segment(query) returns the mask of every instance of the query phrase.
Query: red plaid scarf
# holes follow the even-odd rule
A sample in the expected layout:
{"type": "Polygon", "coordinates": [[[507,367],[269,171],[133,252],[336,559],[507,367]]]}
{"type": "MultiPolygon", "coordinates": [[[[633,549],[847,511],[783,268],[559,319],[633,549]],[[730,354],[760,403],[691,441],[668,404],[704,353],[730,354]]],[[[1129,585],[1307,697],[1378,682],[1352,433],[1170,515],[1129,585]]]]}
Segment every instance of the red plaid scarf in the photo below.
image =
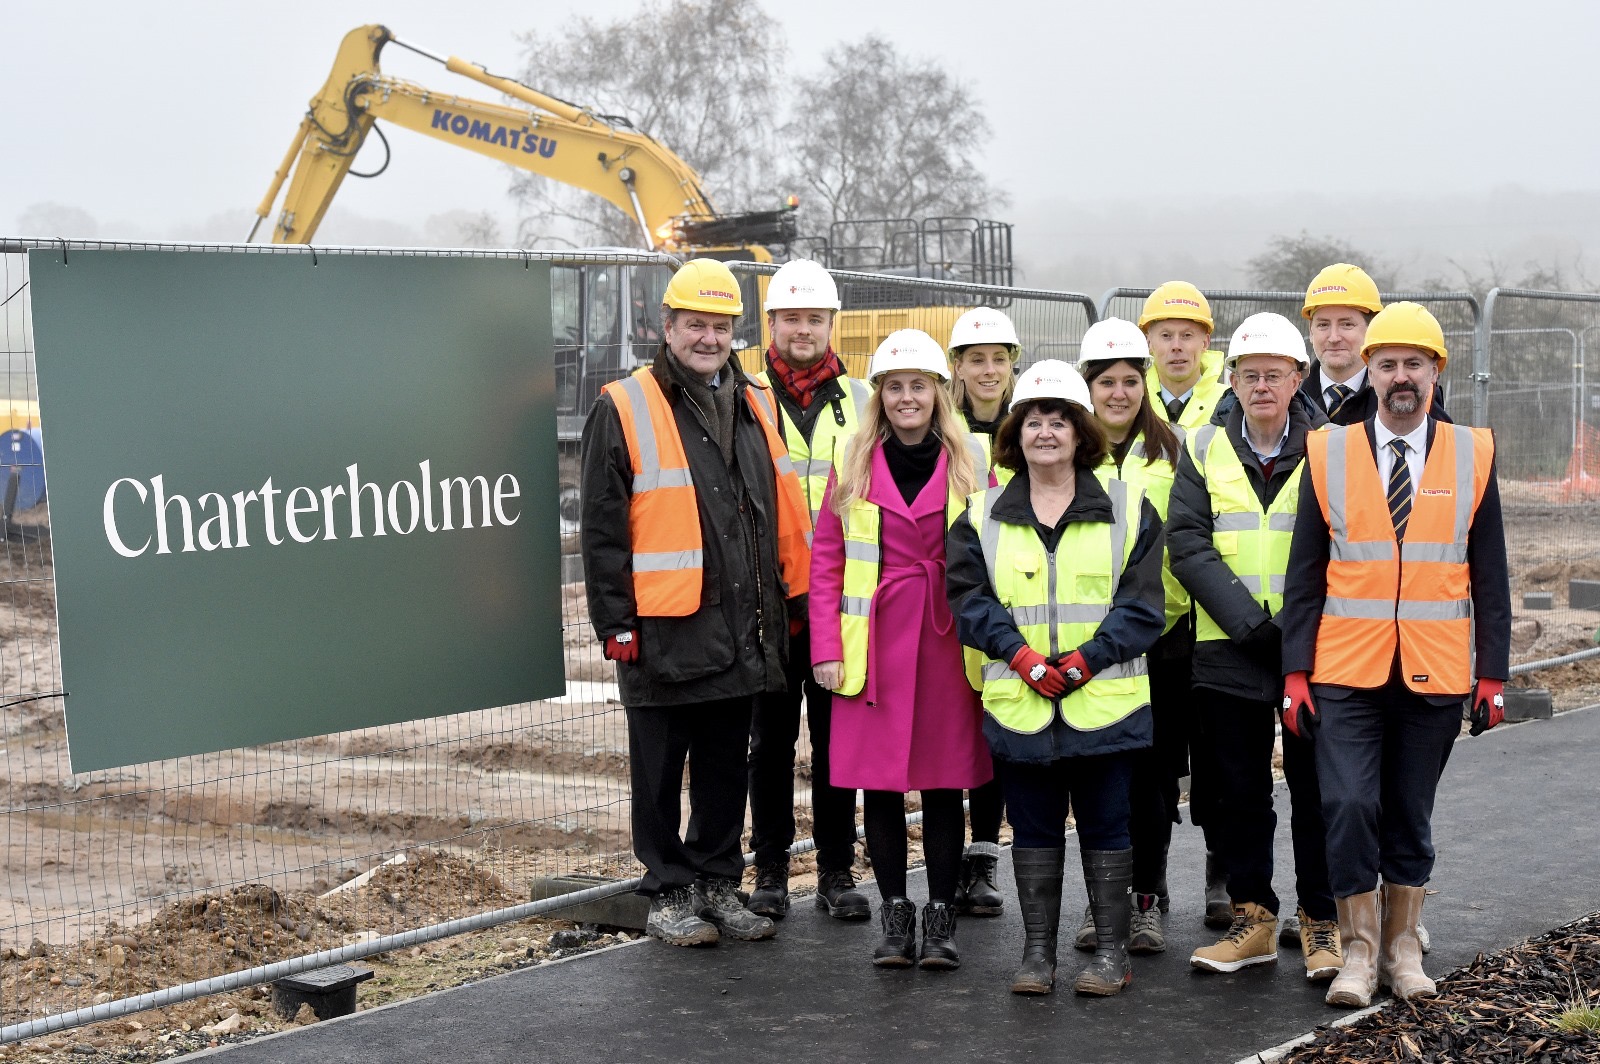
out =
{"type": "Polygon", "coordinates": [[[844,375],[845,371],[841,362],[830,346],[817,362],[806,368],[795,368],[779,357],[774,346],[770,348],[767,354],[768,367],[772,373],[803,410],[808,409],[814,400],[818,388],[828,381],[844,375]]]}

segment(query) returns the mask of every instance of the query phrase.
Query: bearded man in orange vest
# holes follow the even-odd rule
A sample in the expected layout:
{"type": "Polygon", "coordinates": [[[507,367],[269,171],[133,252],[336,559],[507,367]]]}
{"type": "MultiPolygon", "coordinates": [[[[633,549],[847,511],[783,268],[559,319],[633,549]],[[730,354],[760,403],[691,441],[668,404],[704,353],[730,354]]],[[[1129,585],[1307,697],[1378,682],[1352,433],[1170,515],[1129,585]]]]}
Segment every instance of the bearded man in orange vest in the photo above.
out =
{"type": "Polygon", "coordinates": [[[1313,740],[1327,833],[1329,878],[1338,911],[1345,963],[1325,996],[1329,1004],[1365,1008],[1381,980],[1402,1000],[1436,995],[1435,983],[1424,973],[1417,926],[1434,859],[1431,818],[1437,783],[1466,709],[1475,736],[1503,719],[1502,687],[1509,673],[1510,597],[1505,540],[1490,431],[1438,422],[1427,412],[1448,356],[1439,322],[1421,305],[1400,301],[1372,318],[1361,351],[1379,405],[1373,418],[1307,436],[1307,466],[1290,554],[1282,613],[1285,729],[1313,740]]]}
{"type": "Polygon", "coordinates": [[[678,270],[667,287],[662,308],[663,345],[653,365],[606,386],[589,414],[582,436],[581,546],[590,619],[607,659],[614,661],[628,723],[634,852],[646,869],[640,892],[652,898],[646,933],[675,946],[713,945],[722,937],[755,940],[774,936],[772,920],[747,910],[736,892],[743,866],[740,842],[746,801],[746,761],[753,710],[759,695],[785,691],[789,634],[802,617],[809,576],[810,515],[786,449],[770,389],[729,365],[736,319],[744,307],[739,283],[724,263],[695,258],[678,270]],[[688,829],[680,834],[682,784],[686,760],[690,769],[688,829]]]}

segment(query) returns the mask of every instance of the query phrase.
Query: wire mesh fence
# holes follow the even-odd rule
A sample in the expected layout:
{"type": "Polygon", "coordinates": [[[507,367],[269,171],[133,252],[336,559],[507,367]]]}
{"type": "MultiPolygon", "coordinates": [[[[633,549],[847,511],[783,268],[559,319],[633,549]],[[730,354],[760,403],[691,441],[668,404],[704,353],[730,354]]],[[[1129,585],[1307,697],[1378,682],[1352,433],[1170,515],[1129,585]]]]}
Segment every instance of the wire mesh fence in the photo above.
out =
{"type": "MultiPolygon", "coordinates": [[[[37,404],[25,250],[57,241],[0,240],[0,319],[4,328],[7,463],[0,604],[0,769],[3,773],[5,887],[0,893],[0,1017],[9,1032],[36,1021],[97,1019],[70,1010],[167,1003],[151,996],[234,973],[286,974],[280,962],[323,963],[469,927],[475,921],[527,913],[533,880],[569,875],[623,883],[641,872],[630,850],[626,731],[611,668],[592,637],[578,565],[566,564],[560,619],[568,692],[564,698],[91,773],[68,772],[43,459],[50,429],[37,404]],[[387,863],[385,887],[356,905],[342,885],[387,863]]],[[[1600,335],[1600,298],[1500,291],[1490,299],[1483,321],[1492,365],[1487,415],[1498,430],[1515,580],[1530,588],[1549,573],[1518,568],[1525,558],[1564,577],[1598,564],[1592,494],[1600,397],[1584,372],[1586,345],[1600,335]]],[[[601,384],[651,360],[660,346],[658,305],[674,260],[639,252],[436,251],[108,244],[61,245],[310,255],[375,254],[481,255],[551,261],[566,561],[576,562],[577,434],[601,384]]],[[[1116,289],[1099,306],[1082,294],[836,272],[848,308],[837,321],[836,344],[852,372],[862,373],[875,343],[894,328],[920,327],[943,343],[955,318],[971,305],[1001,306],[1019,326],[1026,364],[1047,356],[1074,360],[1085,328],[1104,313],[1135,318],[1146,290],[1116,289]]],[[[1453,337],[1464,337],[1450,379],[1468,380],[1478,304],[1460,293],[1421,293],[1453,337]]],[[[1220,339],[1254,309],[1274,309],[1298,321],[1298,293],[1213,293],[1220,339]]],[[[757,368],[765,343],[761,313],[747,313],[737,339],[746,368],[757,368]]],[[[750,311],[757,311],[768,266],[734,262],[750,311]]],[[[807,833],[809,748],[797,752],[797,823],[807,833]]],[[[1546,656],[1555,643],[1542,637],[1518,649],[1520,661],[1546,656]]]]}

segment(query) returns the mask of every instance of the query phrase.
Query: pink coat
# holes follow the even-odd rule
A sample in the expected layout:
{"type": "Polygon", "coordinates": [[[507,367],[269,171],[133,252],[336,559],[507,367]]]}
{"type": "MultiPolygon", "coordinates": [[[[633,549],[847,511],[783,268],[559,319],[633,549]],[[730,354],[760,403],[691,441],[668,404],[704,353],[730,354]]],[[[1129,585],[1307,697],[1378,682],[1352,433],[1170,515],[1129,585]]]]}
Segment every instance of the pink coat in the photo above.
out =
{"type": "MultiPolygon", "coordinates": [[[[895,484],[880,446],[875,450],[867,499],[881,507],[882,576],[869,615],[868,665],[865,688],[858,696],[834,696],[829,754],[830,783],[836,787],[904,792],[932,789],[971,789],[989,781],[993,774],[991,756],[981,730],[982,702],[965,678],[960,645],[945,592],[946,457],[941,454],[931,478],[909,508],[895,484]]],[[[812,663],[843,660],[839,607],[842,595],[844,555],[843,530],[829,499],[823,505],[814,535],[809,604],[812,663]]]]}

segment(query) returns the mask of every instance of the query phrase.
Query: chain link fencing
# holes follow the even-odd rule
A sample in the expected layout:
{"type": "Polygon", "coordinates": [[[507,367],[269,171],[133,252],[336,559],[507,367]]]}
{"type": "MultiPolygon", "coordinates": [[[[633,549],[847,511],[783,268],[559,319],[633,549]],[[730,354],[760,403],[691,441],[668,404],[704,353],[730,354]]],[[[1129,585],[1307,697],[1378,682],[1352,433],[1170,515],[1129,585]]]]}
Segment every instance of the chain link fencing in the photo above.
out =
{"type": "MultiPolygon", "coordinates": [[[[0,762],[4,775],[5,884],[0,904],[0,1042],[355,959],[629,890],[642,870],[631,854],[626,730],[612,674],[588,625],[577,551],[577,451],[583,420],[601,385],[652,359],[660,345],[659,304],[676,260],[648,253],[394,250],[0,240],[0,319],[4,328],[7,463],[0,594],[0,762]],[[73,776],[67,767],[43,456],[49,431],[37,405],[25,251],[45,246],[314,255],[411,254],[513,258],[551,262],[563,522],[562,632],[569,694],[558,699],[73,776]],[[559,877],[590,888],[555,900],[530,900],[530,883],[559,877]],[[350,890],[372,872],[372,890],[350,890]]],[[[1480,324],[1476,300],[1458,292],[1409,294],[1438,313],[1458,354],[1449,367],[1453,408],[1497,427],[1516,587],[1537,584],[1520,560],[1551,566],[1561,579],[1597,564],[1591,484],[1598,397],[1584,370],[1585,345],[1599,336],[1600,298],[1503,291],[1492,294],[1480,324]],[[1481,403],[1470,403],[1475,338],[1481,403]]],[[[1100,303],[1080,294],[836,271],[846,310],[838,318],[834,343],[852,373],[863,374],[876,343],[895,328],[922,328],[942,343],[959,313],[978,304],[1003,308],[1019,327],[1025,365],[1050,356],[1075,361],[1087,325],[1107,314],[1136,319],[1147,289],[1113,289],[1100,303]]],[[[735,340],[746,369],[758,369],[767,342],[759,309],[769,265],[735,262],[747,309],[735,340]]],[[[1298,321],[1299,293],[1210,292],[1222,344],[1245,315],[1268,308],[1298,321]]],[[[809,746],[797,751],[797,825],[809,832],[809,746]]],[[[1572,648],[1542,637],[1518,649],[1521,662],[1572,648]]]]}
{"type": "Polygon", "coordinates": [[[1486,295],[1479,345],[1486,358],[1479,386],[1497,442],[1497,467],[1510,547],[1514,612],[1513,661],[1525,664],[1588,653],[1556,668],[1541,670],[1538,682],[1561,692],[1561,699],[1579,703],[1600,696],[1600,531],[1600,374],[1588,374],[1591,346],[1600,352],[1600,295],[1497,288],[1486,295]]]}

